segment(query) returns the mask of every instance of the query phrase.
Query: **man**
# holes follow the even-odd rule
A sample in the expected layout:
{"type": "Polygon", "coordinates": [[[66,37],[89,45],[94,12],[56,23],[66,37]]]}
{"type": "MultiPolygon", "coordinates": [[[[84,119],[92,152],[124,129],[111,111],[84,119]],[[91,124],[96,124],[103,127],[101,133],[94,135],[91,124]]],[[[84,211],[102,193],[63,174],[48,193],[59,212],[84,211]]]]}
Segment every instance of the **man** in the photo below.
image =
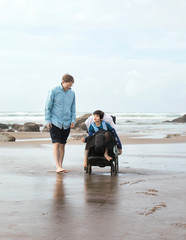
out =
{"type": "Polygon", "coordinates": [[[63,158],[64,160],[65,146],[66,142],[70,132],[70,128],[73,128],[75,125],[76,114],[75,99],[75,93],[71,88],[74,82],[74,78],[71,75],[67,74],[62,77],[62,81],[61,85],[56,87],[49,92],[45,108],[45,118],[47,125],[46,125],[49,130],[53,145],[53,152],[54,158],[56,165],[56,173],[63,172],[67,172],[67,170],[62,168],[63,158]]]}

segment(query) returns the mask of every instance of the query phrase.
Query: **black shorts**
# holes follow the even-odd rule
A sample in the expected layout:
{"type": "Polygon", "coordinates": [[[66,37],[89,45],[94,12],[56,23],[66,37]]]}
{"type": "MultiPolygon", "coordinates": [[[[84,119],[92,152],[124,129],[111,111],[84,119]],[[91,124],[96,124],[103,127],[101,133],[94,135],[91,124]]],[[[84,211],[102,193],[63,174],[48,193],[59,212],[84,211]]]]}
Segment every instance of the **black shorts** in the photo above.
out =
{"type": "Polygon", "coordinates": [[[57,143],[66,144],[66,142],[70,132],[70,128],[66,129],[61,128],[63,129],[61,129],[52,124],[52,128],[50,130],[50,134],[52,141],[52,143],[57,143]]]}

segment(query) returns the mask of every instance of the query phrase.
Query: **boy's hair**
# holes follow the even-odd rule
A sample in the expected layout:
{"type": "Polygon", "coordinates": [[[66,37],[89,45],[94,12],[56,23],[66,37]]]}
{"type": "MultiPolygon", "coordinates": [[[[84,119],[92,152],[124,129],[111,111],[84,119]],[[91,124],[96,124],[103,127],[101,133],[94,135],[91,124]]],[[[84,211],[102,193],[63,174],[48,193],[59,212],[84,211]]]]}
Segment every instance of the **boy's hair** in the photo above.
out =
{"type": "Polygon", "coordinates": [[[97,110],[93,112],[93,115],[95,115],[95,114],[100,116],[101,121],[102,120],[104,116],[104,112],[100,110],[97,110]]]}
{"type": "Polygon", "coordinates": [[[62,81],[66,82],[70,82],[74,83],[74,79],[71,75],[67,74],[66,74],[62,77],[62,81]]]}

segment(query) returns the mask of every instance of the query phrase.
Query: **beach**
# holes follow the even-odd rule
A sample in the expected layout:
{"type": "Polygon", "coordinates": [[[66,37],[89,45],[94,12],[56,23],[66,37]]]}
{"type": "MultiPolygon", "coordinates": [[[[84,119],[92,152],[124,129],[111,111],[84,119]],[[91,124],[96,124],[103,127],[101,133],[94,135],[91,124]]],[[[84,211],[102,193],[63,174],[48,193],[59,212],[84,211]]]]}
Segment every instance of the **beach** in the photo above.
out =
{"type": "Polygon", "coordinates": [[[37,132],[18,132],[10,133],[16,137],[16,142],[0,143],[0,176],[1,200],[0,211],[1,216],[0,239],[43,239],[110,239],[141,240],[148,239],[155,240],[159,239],[168,240],[184,240],[186,236],[186,217],[185,212],[186,192],[185,188],[186,182],[186,137],[182,135],[173,135],[166,138],[155,139],[134,135],[119,134],[123,147],[123,153],[119,158],[119,171],[117,176],[111,176],[109,167],[102,168],[94,167],[91,176],[83,172],[83,164],[84,144],[76,138],[79,133],[72,131],[66,147],[66,153],[64,161],[64,168],[68,169],[68,173],[56,174],[52,151],[52,146],[48,133],[37,132]]]}
{"type": "Polygon", "coordinates": [[[185,24],[186,0],[170,1],[137,0],[115,1],[71,1],[65,0],[43,1],[12,1],[0,0],[1,31],[0,112],[0,240],[186,240],[186,114],[185,110],[186,94],[186,62],[185,58],[186,44],[186,29],[185,24]],[[51,142],[50,133],[54,142],[65,142],[70,128],[71,127],[65,148],[51,142]],[[94,163],[93,145],[97,153],[104,152],[94,163]],[[90,134],[87,146],[83,141],[90,134]],[[110,131],[99,135],[98,130],[110,131]],[[113,137],[118,145],[114,146],[113,137]],[[122,144],[122,151],[119,137],[122,144]]]}

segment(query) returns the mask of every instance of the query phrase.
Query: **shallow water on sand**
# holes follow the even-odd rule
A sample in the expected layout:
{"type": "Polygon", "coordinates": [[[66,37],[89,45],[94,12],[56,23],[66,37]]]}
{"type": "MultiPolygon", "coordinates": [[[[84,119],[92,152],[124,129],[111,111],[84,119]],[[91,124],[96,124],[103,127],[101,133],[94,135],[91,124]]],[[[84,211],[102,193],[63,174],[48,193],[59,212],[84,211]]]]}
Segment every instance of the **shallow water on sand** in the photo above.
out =
{"type": "Polygon", "coordinates": [[[83,161],[84,145],[67,145],[64,163],[64,167],[70,171],[66,174],[56,174],[52,153],[52,144],[46,144],[41,147],[35,146],[18,148],[0,147],[0,213],[1,217],[0,232],[0,239],[17,240],[23,239],[30,240],[35,239],[40,240],[49,239],[53,240],[86,239],[97,239],[101,240],[116,239],[135,240],[153,239],[185,240],[186,219],[183,213],[186,199],[185,188],[185,174],[179,173],[185,171],[186,149],[184,144],[125,145],[122,154],[119,158],[119,165],[120,171],[117,177],[110,177],[110,167],[100,168],[94,166],[92,175],[84,174],[83,169],[83,161]]]}
{"type": "Polygon", "coordinates": [[[123,150],[124,154],[122,158],[121,156],[121,160],[122,162],[124,158],[125,164],[127,161],[127,166],[131,168],[140,168],[157,170],[174,171],[186,172],[186,145],[185,143],[179,144],[181,143],[177,144],[148,144],[129,145],[125,145],[123,150]]]}
{"type": "MultiPolygon", "coordinates": [[[[143,169],[156,170],[186,172],[186,143],[180,143],[176,144],[141,144],[123,145],[123,154],[119,157],[119,161],[120,169],[127,168],[143,169]]],[[[84,146],[80,145],[66,145],[66,153],[70,158],[75,160],[66,162],[70,168],[77,167],[82,164],[84,151],[84,146]]],[[[51,148],[51,145],[45,145],[46,148],[51,148]]],[[[108,172],[108,170],[104,170],[101,172],[108,172]]],[[[95,169],[99,169],[97,166],[95,169]]]]}
{"type": "MultiPolygon", "coordinates": [[[[186,143],[180,143],[176,144],[149,144],[123,145],[123,154],[119,158],[119,164],[120,170],[127,168],[142,169],[156,170],[186,172],[186,143]]],[[[11,169],[16,162],[16,167],[14,170],[23,168],[22,169],[26,168],[30,172],[40,172],[48,170],[49,171],[55,169],[52,153],[52,144],[43,144],[42,147],[37,147],[33,148],[31,147],[13,148],[1,147],[0,158],[0,163],[3,163],[5,161],[9,163],[8,167],[11,169]]],[[[70,171],[78,171],[83,172],[83,165],[84,145],[68,145],[67,143],[64,164],[64,168],[70,169],[70,171]]],[[[103,173],[109,173],[110,170],[109,167],[103,168],[93,167],[94,171],[100,171],[103,173]]]]}

